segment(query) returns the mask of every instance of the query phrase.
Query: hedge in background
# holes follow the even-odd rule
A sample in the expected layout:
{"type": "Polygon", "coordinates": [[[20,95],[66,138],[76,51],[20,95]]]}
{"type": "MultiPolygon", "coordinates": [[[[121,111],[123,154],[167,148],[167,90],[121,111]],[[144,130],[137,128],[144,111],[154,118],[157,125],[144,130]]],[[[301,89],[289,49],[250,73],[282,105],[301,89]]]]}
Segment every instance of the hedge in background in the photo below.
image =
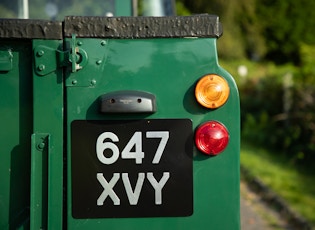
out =
{"type": "Polygon", "coordinates": [[[302,83],[304,82],[296,78],[295,74],[289,72],[281,76],[271,76],[260,78],[254,78],[248,79],[239,86],[241,100],[242,128],[242,135],[245,139],[268,148],[272,148],[284,152],[291,158],[294,163],[308,164],[315,160],[315,85],[302,83]]]}

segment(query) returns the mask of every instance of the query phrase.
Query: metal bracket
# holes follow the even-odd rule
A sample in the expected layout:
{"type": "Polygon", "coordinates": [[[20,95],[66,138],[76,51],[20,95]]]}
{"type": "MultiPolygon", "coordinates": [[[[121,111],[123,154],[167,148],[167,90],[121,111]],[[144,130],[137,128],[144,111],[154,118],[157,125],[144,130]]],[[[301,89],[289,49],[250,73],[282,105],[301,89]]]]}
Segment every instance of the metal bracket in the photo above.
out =
{"type": "Polygon", "coordinates": [[[75,72],[83,68],[87,64],[88,56],[86,51],[76,46],[76,37],[73,33],[72,37],[70,50],[64,51],[58,50],[42,45],[37,46],[34,50],[35,64],[35,71],[37,75],[44,76],[48,74],[53,72],[59,68],[66,67],[71,65],[71,72],[75,72]]]}
{"type": "Polygon", "coordinates": [[[48,159],[49,161],[50,141],[50,134],[46,133],[34,133],[31,137],[31,192],[30,211],[31,209],[30,218],[30,223],[31,229],[46,229],[47,224],[48,206],[47,208],[48,198],[48,193],[49,175],[48,177],[49,170],[49,166],[48,159]]]}
{"type": "Polygon", "coordinates": [[[1,49],[0,54],[0,71],[7,71],[5,72],[12,70],[13,64],[12,65],[13,59],[13,55],[11,50],[9,49],[10,50],[2,51],[1,49]]]}

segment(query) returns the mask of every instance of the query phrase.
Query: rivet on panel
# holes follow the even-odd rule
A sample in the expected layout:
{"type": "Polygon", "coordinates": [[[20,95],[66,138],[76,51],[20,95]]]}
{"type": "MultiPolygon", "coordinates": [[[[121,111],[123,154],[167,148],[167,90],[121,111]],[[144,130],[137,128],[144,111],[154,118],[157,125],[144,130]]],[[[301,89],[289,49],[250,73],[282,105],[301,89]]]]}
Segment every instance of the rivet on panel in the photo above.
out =
{"type": "Polygon", "coordinates": [[[45,148],[45,144],[46,143],[42,142],[38,144],[37,147],[38,150],[43,150],[45,148]]]}
{"type": "Polygon", "coordinates": [[[37,67],[39,71],[44,71],[45,69],[45,65],[41,64],[37,67]]]}
{"type": "Polygon", "coordinates": [[[108,43],[104,40],[102,40],[101,43],[102,46],[104,46],[108,43]]]}
{"type": "Polygon", "coordinates": [[[96,85],[96,80],[94,79],[92,80],[91,81],[91,85],[94,85],[92,86],[96,85]]]}
{"type": "Polygon", "coordinates": [[[72,85],[76,85],[77,84],[77,80],[72,80],[72,85]]]}
{"type": "Polygon", "coordinates": [[[37,56],[40,57],[44,55],[44,51],[43,50],[39,50],[37,53],[37,56]]]}
{"type": "Polygon", "coordinates": [[[96,63],[98,65],[100,65],[102,62],[102,60],[97,60],[96,63]]]}

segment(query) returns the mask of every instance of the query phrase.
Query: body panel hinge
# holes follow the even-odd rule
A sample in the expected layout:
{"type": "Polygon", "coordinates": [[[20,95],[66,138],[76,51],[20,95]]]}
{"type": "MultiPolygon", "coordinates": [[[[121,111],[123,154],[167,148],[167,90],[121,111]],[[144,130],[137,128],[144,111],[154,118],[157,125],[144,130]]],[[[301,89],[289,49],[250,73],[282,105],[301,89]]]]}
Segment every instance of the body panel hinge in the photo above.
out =
{"type": "Polygon", "coordinates": [[[88,57],[86,51],[76,46],[76,38],[74,34],[71,41],[70,49],[65,51],[61,50],[57,50],[44,45],[40,45],[35,47],[34,51],[35,69],[36,74],[40,76],[44,76],[58,69],[58,68],[67,67],[71,68],[71,72],[75,72],[81,69],[86,65],[88,57]]]}

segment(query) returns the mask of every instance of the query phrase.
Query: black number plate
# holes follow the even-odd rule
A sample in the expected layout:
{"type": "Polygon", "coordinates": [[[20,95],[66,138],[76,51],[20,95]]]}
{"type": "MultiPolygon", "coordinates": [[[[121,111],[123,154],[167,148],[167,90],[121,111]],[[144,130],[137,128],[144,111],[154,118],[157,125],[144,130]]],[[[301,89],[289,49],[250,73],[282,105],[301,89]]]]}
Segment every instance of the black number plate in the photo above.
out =
{"type": "Polygon", "coordinates": [[[154,120],[116,121],[96,121],[76,120],[71,123],[71,146],[72,212],[74,218],[148,217],[185,216],[193,215],[193,184],[192,163],[193,141],[192,122],[188,119],[152,119],[154,120]]]}

